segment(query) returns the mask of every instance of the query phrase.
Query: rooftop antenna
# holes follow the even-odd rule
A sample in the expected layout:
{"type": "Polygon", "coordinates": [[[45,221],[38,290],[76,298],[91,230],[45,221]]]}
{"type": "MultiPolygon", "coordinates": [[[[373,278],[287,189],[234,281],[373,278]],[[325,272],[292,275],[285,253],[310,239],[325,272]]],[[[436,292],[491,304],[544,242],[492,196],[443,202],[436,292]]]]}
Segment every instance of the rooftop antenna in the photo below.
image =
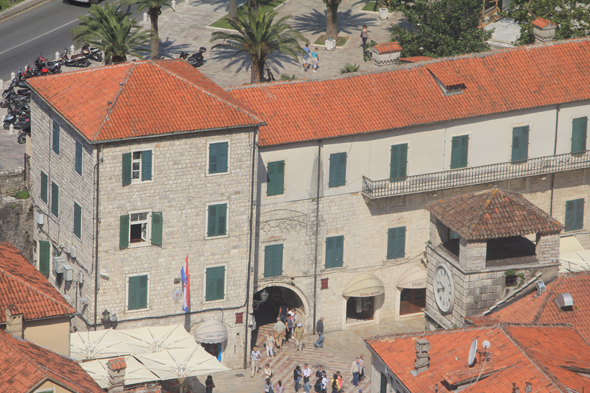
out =
{"type": "Polygon", "coordinates": [[[477,349],[478,343],[476,338],[472,343],[469,353],[468,360],[468,366],[473,366],[475,362],[475,358],[477,351],[477,349]]]}
{"type": "Polygon", "coordinates": [[[482,344],[482,345],[485,350],[489,349],[491,344],[490,343],[488,340],[484,340],[482,344]]]}

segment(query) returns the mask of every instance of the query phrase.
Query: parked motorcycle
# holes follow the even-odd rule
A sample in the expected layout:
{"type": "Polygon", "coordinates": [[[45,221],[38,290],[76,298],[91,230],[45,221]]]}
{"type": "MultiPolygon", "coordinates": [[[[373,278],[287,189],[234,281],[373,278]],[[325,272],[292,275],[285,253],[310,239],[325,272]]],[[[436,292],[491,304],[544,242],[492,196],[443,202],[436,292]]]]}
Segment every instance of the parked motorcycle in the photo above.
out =
{"type": "Polygon", "coordinates": [[[184,59],[186,59],[190,65],[196,68],[196,67],[200,67],[204,62],[204,58],[203,54],[208,50],[204,47],[200,47],[198,52],[197,52],[193,54],[189,57],[189,53],[185,51],[181,51],[179,58],[184,59]]]}
{"type": "Polygon", "coordinates": [[[8,114],[4,120],[3,125],[4,130],[9,130],[11,123],[15,129],[24,129],[28,127],[30,127],[30,118],[28,117],[19,117],[14,114],[8,114]]]}
{"type": "Polygon", "coordinates": [[[91,64],[89,59],[85,55],[81,54],[70,55],[69,51],[66,47],[64,52],[61,56],[59,60],[65,65],[69,67],[87,67],[91,64]]]}
{"type": "Polygon", "coordinates": [[[19,129],[18,132],[17,141],[19,144],[23,144],[26,143],[26,139],[27,135],[30,135],[30,126],[26,129],[19,129]]]}
{"type": "Polygon", "coordinates": [[[99,62],[102,62],[103,58],[101,51],[99,49],[91,47],[87,44],[82,47],[81,54],[92,60],[99,62]]]}

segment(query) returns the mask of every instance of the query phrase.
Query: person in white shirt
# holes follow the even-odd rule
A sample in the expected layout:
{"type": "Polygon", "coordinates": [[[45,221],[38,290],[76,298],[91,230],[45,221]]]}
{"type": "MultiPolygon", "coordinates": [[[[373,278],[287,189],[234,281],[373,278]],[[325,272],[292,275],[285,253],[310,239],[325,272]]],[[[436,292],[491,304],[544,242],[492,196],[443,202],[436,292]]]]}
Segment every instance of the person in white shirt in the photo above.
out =
{"type": "Polygon", "coordinates": [[[264,370],[264,377],[265,379],[270,378],[272,378],[273,374],[269,364],[266,364],[264,370]]]}
{"type": "Polygon", "coordinates": [[[312,372],[311,368],[309,368],[307,362],[306,364],[305,362],[303,370],[303,375],[304,389],[305,393],[310,393],[311,386],[310,385],[310,380],[312,372]]]}
{"type": "Polygon", "coordinates": [[[251,353],[252,373],[251,377],[255,377],[253,376],[258,373],[259,369],[259,363],[261,358],[261,354],[257,346],[254,346],[252,351],[251,353]]]}

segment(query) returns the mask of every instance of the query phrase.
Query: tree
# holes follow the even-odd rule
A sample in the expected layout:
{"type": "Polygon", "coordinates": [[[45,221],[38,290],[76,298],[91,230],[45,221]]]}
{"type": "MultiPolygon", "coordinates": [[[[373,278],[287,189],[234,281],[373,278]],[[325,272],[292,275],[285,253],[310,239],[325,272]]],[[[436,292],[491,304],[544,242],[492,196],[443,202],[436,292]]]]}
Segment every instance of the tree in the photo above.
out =
{"type": "Polygon", "coordinates": [[[327,8],[327,21],[326,38],[331,37],[337,40],[338,36],[338,30],[337,26],[338,16],[338,10],[340,3],[341,5],[342,0],[323,0],[327,8]]]}
{"type": "Polygon", "coordinates": [[[228,19],[232,19],[233,20],[237,19],[238,12],[237,1],[238,0],[229,0],[228,19]]]}
{"type": "Polygon", "coordinates": [[[240,14],[237,20],[228,19],[228,23],[235,29],[235,33],[220,31],[213,32],[211,42],[218,41],[224,42],[215,44],[212,48],[228,48],[236,50],[230,60],[238,54],[243,53],[249,54],[251,59],[251,83],[260,83],[263,79],[263,72],[268,56],[274,52],[278,52],[286,54],[298,61],[298,55],[305,53],[298,41],[309,42],[297,31],[284,22],[291,17],[282,17],[275,23],[274,19],[278,14],[273,11],[268,11],[256,13],[250,8],[247,14],[240,14]]]}
{"type": "Polygon", "coordinates": [[[360,65],[354,64],[346,63],[343,68],[339,69],[341,74],[352,73],[358,72],[360,68],[360,65]]]}
{"type": "Polygon", "coordinates": [[[437,1],[421,0],[413,0],[412,3],[406,2],[402,3],[401,9],[407,19],[414,28],[410,33],[399,26],[392,26],[392,41],[398,41],[402,48],[401,57],[421,56],[436,57],[443,57],[469,53],[488,51],[489,47],[486,41],[490,39],[492,32],[479,27],[481,4],[480,0],[441,0],[437,1]]]}
{"type": "Polygon", "coordinates": [[[150,18],[151,30],[151,58],[156,60],[159,56],[159,38],[158,19],[162,12],[162,7],[168,7],[172,8],[168,2],[168,0],[121,0],[120,5],[137,5],[137,11],[138,13],[147,8],[147,12],[150,18]]]}
{"type": "Polygon", "coordinates": [[[550,21],[556,25],[555,40],[584,37],[588,35],[588,30],[590,30],[590,0],[535,0],[534,2],[530,0],[514,0],[510,5],[510,9],[506,11],[506,16],[515,19],[520,25],[520,36],[518,40],[518,44],[530,44],[534,42],[532,21],[539,17],[550,21]]]}
{"type": "Polygon", "coordinates": [[[257,14],[258,10],[258,0],[248,0],[248,7],[249,11],[251,10],[255,14],[257,14]]]}
{"type": "Polygon", "coordinates": [[[91,5],[88,15],[83,15],[79,16],[80,22],[72,31],[73,38],[76,43],[81,46],[86,43],[103,50],[106,64],[126,62],[127,60],[126,56],[131,55],[142,58],[138,51],[145,48],[150,38],[150,34],[143,31],[134,18],[130,18],[130,13],[123,12],[119,5],[105,3],[103,7],[95,4],[91,5]]]}

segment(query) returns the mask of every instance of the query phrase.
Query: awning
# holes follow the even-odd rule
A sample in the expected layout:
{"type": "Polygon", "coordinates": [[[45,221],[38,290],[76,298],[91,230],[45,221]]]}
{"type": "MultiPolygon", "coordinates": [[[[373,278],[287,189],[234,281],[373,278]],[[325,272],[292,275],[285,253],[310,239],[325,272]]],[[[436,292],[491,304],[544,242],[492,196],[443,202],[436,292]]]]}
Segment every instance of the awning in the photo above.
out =
{"type": "Polygon", "coordinates": [[[421,264],[419,265],[415,265],[407,269],[398,281],[397,286],[398,288],[411,289],[426,288],[426,268],[421,264]]]}
{"type": "Polygon", "coordinates": [[[343,293],[343,297],[370,297],[379,295],[384,293],[384,286],[381,280],[375,276],[371,274],[362,274],[357,276],[350,281],[346,287],[343,293]]]}
{"type": "Polygon", "coordinates": [[[210,320],[203,323],[199,326],[195,332],[194,337],[197,342],[202,343],[212,344],[221,343],[227,340],[228,335],[227,330],[225,326],[222,321],[216,320],[210,320]]]}

